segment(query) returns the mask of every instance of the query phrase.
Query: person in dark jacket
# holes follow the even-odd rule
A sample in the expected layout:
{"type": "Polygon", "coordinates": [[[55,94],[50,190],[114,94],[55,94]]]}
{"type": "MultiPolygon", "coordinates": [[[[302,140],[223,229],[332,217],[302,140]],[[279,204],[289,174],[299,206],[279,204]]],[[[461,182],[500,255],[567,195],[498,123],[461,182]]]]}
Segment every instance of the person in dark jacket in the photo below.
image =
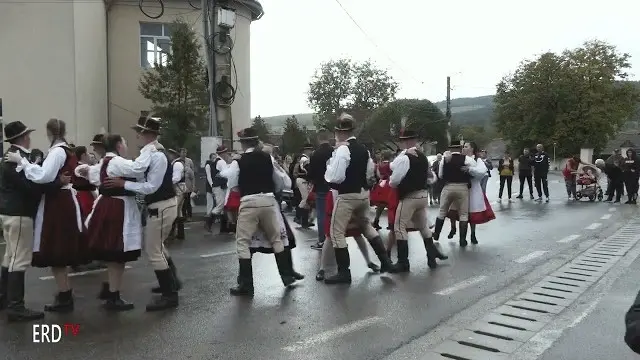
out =
{"type": "Polygon", "coordinates": [[[613,200],[613,199],[616,190],[617,189],[613,186],[617,184],[619,186],[620,181],[614,182],[612,178],[608,173],[607,170],[611,170],[611,168],[616,164],[622,164],[624,157],[620,153],[620,149],[614,149],[613,154],[606,159],[605,164],[605,172],[607,175],[608,180],[608,184],[606,192],[608,202],[613,200]]]}
{"type": "Polygon", "coordinates": [[[550,167],[550,159],[548,155],[544,150],[543,144],[539,144],[535,147],[537,151],[533,158],[534,179],[535,185],[538,195],[537,201],[541,203],[542,199],[543,191],[546,198],[546,202],[549,202],[548,175],[550,167]]]}
{"type": "Polygon", "coordinates": [[[632,149],[628,149],[626,152],[626,156],[623,161],[622,165],[623,177],[625,186],[627,192],[628,200],[625,204],[636,204],[637,202],[638,190],[640,174],[640,161],[637,156],[636,152],[632,149]]]}
{"type": "Polygon", "coordinates": [[[326,211],[325,206],[327,193],[329,192],[329,186],[324,177],[327,167],[327,163],[331,157],[333,152],[333,147],[328,143],[332,135],[327,129],[322,129],[318,134],[318,138],[319,144],[317,148],[310,157],[310,161],[307,167],[308,176],[313,185],[316,200],[315,203],[316,208],[317,228],[318,242],[310,247],[321,251],[325,238],[325,225],[326,211]]]}
{"type": "MultiPolygon", "coordinates": [[[[292,205],[295,205],[295,211],[294,222],[299,224],[301,221],[301,217],[300,210],[298,206],[301,200],[301,195],[299,191],[296,186],[292,186],[293,197],[292,200],[292,205]]],[[[301,154],[297,154],[293,156],[291,164],[289,165],[288,174],[293,184],[297,183],[296,182],[296,177],[295,170],[296,166],[300,161],[301,154]]]]}
{"type": "Polygon", "coordinates": [[[512,191],[512,184],[514,172],[514,164],[513,160],[507,151],[504,156],[499,160],[498,165],[498,171],[500,178],[499,197],[498,201],[501,201],[505,184],[506,182],[508,199],[511,203],[512,191]]]}
{"type": "Polygon", "coordinates": [[[519,194],[517,197],[519,199],[523,199],[523,194],[525,182],[527,183],[530,195],[531,200],[534,200],[532,180],[534,163],[533,158],[528,148],[525,148],[522,155],[519,156],[518,161],[518,172],[520,185],[519,194]]]}
{"type": "Polygon", "coordinates": [[[639,354],[640,354],[640,292],[639,292],[634,302],[629,309],[625,316],[625,321],[626,329],[624,339],[625,342],[631,350],[639,354]]]}
{"type": "Polygon", "coordinates": [[[624,186],[623,175],[622,171],[621,164],[617,159],[612,162],[605,163],[604,171],[608,178],[609,182],[608,195],[606,201],[609,202],[619,203],[623,194],[624,190],[624,186]]]}

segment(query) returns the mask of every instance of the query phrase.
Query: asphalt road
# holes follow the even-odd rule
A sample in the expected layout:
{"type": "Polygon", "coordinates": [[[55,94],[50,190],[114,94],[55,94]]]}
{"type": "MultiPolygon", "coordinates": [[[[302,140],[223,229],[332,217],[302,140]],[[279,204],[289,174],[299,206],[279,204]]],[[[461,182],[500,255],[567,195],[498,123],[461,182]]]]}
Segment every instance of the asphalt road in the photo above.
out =
{"type": "MultiPolygon", "coordinates": [[[[179,309],[164,313],[144,313],[144,306],[156,281],[145,258],[130,264],[122,292],[124,297],[137,305],[136,309],[128,313],[114,314],[104,312],[95,296],[104,273],[77,274],[72,279],[76,300],[76,312],[64,315],[47,314],[43,324],[79,324],[79,334],[64,336],[57,344],[33,344],[32,324],[1,324],[0,329],[0,358],[11,360],[45,359],[54,354],[58,358],[103,360],[146,359],[240,359],[317,360],[342,359],[357,360],[382,359],[431,331],[438,325],[482,299],[518,282],[537,266],[575,251],[580,243],[612,232],[635,214],[635,207],[585,202],[567,202],[561,177],[551,177],[550,181],[551,203],[536,203],[530,200],[496,203],[497,182],[491,181],[488,191],[497,215],[497,220],[478,228],[479,245],[458,249],[457,240],[441,239],[441,249],[451,257],[433,272],[427,268],[424,249],[417,233],[410,240],[412,273],[404,275],[377,275],[369,272],[356,246],[351,246],[353,282],[351,286],[327,286],[314,280],[319,253],[309,247],[315,240],[315,231],[298,231],[298,248],[293,252],[296,269],[308,277],[291,291],[283,288],[272,256],[259,255],[254,258],[255,297],[251,300],[231,297],[227,289],[234,284],[237,268],[234,238],[207,235],[195,222],[187,231],[187,241],[170,249],[184,284],[179,309]]],[[[33,269],[28,273],[27,304],[39,308],[52,299],[56,286],[46,270],[33,269]]],[[[437,215],[435,207],[429,217],[437,215]]]]}

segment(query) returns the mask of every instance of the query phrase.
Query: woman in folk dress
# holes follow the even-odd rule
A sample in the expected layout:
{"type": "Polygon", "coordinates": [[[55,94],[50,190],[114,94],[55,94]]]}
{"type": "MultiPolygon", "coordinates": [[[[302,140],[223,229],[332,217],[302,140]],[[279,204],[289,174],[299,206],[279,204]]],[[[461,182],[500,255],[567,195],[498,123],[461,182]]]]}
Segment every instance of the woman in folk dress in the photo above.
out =
{"type": "MultiPolygon", "coordinates": [[[[86,221],[88,246],[93,259],[105,261],[108,269],[108,284],[104,285],[100,298],[105,301],[104,306],[107,310],[116,311],[124,311],[133,309],[134,305],[121,299],[120,294],[120,289],[125,263],[136,260],[141,256],[142,233],[141,213],[136,201],[136,193],[122,189],[106,188],[99,187],[100,194],[97,198],[94,206],[86,221]]],[[[132,181],[142,178],[149,162],[136,162],[122,158],[127,152],[126,141],[119,135],[106,135],[104,143],[106,154],[100,163],[90,166],[85,164],[78,166],[75,170],[76,175],[88,179],[94,186],[100,186],[107,177],[117,177],[132,181]]],[[[152,152],[148,152],[149,160],[152,152]]]]}
{"type": "MultiPolygon", "coordinates": [[[[58,289],[54,303],[45,306],[45,311],[56,312],[71,312],[75,307],[68,275],[68,267],[89,263],[89,259],[86,243],[82,236],[83,226],[80,207],[76,196],[76,192],[70,184],[48,192],[43,195],[38,208],[35,223],[33,256],[32,265],[38,267],[51,267],[58,289]]],[[[5,160],[18,163],[18,170],[24,171],[26,178],[34,183],[45,184],[54,182],[60,175],[72,175],[78,164],[76,157],[65,140],[66,126],[63,121],[56,119],[51,119],[46,124],[47,136],[52,145],[41,166],[34,164],[14,153],[7,153],[5,160]]],[[[73,183],[76,176],[72,176],[73,183]]]]}
{"type": "Polygon", "coordinates": [[[392,154],[386,151],[382,153],[382,161],[376,165],[376,175],[379,180],[374,186],[370,193],[370,202],[372,206],[376,206],[376,211],[373,223],[372,224],[376,230],[380,230],[379,220],[385,208],[388,207],[388,203],[390,188],[388,181],[391,174],[390,162],[392,154]]]}
{"type": "MultiPolygon", "coordinates": [[[[471,186],[469,194],[469,221],[471,232],[471,244],[478,244],[476,233],[476,225],[483,224],[495,219],[495,215],[487,198],[482,188],[482,181],[487,172],[487,168],[484,162],[480,156],[480,150],[474,142],[466,142],[463,148],[463,153],[473,158],[476,162],[476,166],[470,167],[468,172],[471,176],[471,186]]],[[[450,209],[448,216],[450,219],[458,221],[458,214],[456,209],[450,209]]],[[[466,239],[460,239],[460,246],[464,247],[468,245],[466,239]]]]}
{"type": "MultiPolygon", "coordinates": [[[[90,181],[84,178],[76,178],[73,184],[73,187],[76,191],[83,221],[84,221],[92,210],[94,202],[96,198],[96,186],[90,183],[90,181]]],[[[74,152],[78,160],[79,164],[89,164],[89,158],[86,147],[82,146],[74,147],[74,152]]]]}

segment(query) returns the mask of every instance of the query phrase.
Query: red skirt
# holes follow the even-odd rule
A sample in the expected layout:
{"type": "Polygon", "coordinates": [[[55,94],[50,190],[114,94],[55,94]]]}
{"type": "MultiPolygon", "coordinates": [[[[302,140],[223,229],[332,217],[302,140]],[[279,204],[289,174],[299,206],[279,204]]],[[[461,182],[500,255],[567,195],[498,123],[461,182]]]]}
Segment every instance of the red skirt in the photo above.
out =
{"type": "MultiPolygon", "coordinates": [[[[393,188],[389,187],[388,194],[388,207],[387,211],[388,225],[392,231],[395,223],[396,211],[400,201],[398,197],[397,190],[393,188]]],[[[407,231],[418,231],[418,229],[414,228],[408,228],[407,231]]]]}
{"type": "Polygon", "coordinates": [[[389,183],[387,179],[382,186],[382,181],[374,185],[373,189],[370,192],[370,204],[373,206],[384,206],[388,205],[389,201],[390,193],[392,189],[389,185],[389,183]]]}
{"type": "MultiPolygon", "coordinates": [[[[327,193],[325,206],[326,214],[324,225],[324,230],[326,237],[330,237],[330,228],[333,209],[334,204],[333,197],[333,191],[329,191],[329,193],[327,193]]],[[[358,225],[354,223],[350,223],[347,228],[345,235],[345,237],[353,237],[362,235],[362,229],[358,225]]]]}
{"type": "Polygon", "coordinates": [[[141,250],[124,251],[124,245],[123,232],[125,212],[124,200],[107,196],[102,196],[97,202],[89,220],[87,232],[88,248],[93,259],[108,262],[124,263],[137,260],[141,254],[141,250]]]}
{"type": "Polygon", "coordinates": [[[91,213],[95,199],[94,195],[92,191],[81,190],[77,192],[77,197],[80,208],[81,214],[83,220],[87,218],[87,216],[91,213]]]}
{"type": "MultiPolygon", "coordinates": [[[[476,212],[469,212],[469,224],[475,224],[473,225],[483,224],[495,219],[495,214],[490,204],[486,195],[484,195],[485,209],[484,211],[476,212]]],[[[447,217],[455,221],[459,221],[459,214],[457,210],[449,210],[447,217]]]]}
{"type": "Polygon", "coordinates": [[[91,260],[87,244],[81,231],[78,227],[80,209],[75,196],[70,189],[60,189],[47,193],[44,197],[44,204],[41,216],[42,220],[39,249],[33,252],[32,265],[36,267],[62,267],[86,264],[91,260]]]}
{"type": "Polygon", "coordinates": [[[231,212],[238,212],[239,210],[241,196],[239,191],[230,190],[229,196],[226,203],[224,207],[225,210],[231,212]]]}

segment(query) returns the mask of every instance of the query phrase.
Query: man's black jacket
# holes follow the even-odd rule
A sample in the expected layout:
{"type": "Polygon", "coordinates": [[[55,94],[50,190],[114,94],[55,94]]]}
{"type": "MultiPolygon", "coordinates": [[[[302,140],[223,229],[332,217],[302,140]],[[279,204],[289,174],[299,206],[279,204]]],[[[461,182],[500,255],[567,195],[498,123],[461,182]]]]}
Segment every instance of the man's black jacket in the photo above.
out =
{"type": "Polygon", "coordinates": [[[310,180],[314,186],[314,191],[317,193],[325,193],[329,191],[329,187],[324,177],[326,170],[328,160],[332,157],[333,149],[328,143],[324,143],[319,145],[319,146],[310,157],[310,161],[306,168],[310,180]]]}

